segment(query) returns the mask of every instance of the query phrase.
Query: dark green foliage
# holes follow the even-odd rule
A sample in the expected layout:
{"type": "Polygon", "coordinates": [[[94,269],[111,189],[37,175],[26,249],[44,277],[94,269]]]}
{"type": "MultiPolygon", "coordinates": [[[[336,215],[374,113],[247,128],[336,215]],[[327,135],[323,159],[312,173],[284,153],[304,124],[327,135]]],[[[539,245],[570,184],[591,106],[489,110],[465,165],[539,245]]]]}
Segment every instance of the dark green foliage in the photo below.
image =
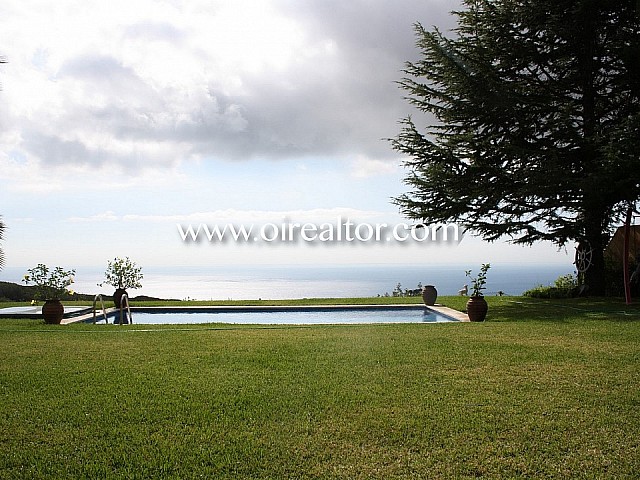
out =
{"type": "Polygon", "coordinates": [[[555,281],[553,286],[546,286],[540,285],[523,293],[524,296],[535,298],[570,298],[578,296],[579,290],[577,279],[575,275],[571,274],[566,274],[558,277],[555,281]]]}
{"type": "MultiPolygon", "coordinates": [[[[9,282],[4,282],[0,281],[0,301],[29,302],[36,298],[36,286],[25,286],[9,282]]],[[[93,296],[74,293],[73,295],[67,292],[60,296],[60,300],[93,300],[93,296]]]]}
{"type": "Polygon", "coordinates": [[[23,302],[30,301],[34,298],[35,292],[35,287],[31,286],[24,286],[8,282],[0,282],[0,301],[16,301],[23,302]]]}
{"type": "MultiPolygon", "coordinates": [[[[611,296],[624,297],[625,293],[624,286],[624,280],[623,267],[621,263],[613,260],[607,259],[606,264],[606,280],[607,278],[606,289],[607,295],[611,296]]],[[[632,297],[636,298],[640,297],[640,282],[636,275],[630,283],[631,293],[632,297]]],[[[631,262],[630,267],[630,274],[637,270],[638,267],[636,263],[631,262]]]]}
{"type": "Polygon", "coordinates": [[[402,131],[393,142],[394,148],[410,157],[404,162],[410,173],[405,181],[412,191],[395,199],[406,217],[430,223],[456,221],[491,241],[505,236],[524,245],[546,239],[560,245],[573,241],[588,241],[594,250],[593,266],[586,276],[592,294],[604,292],[604,259],[602,254],[611,228],[621,222],[628,205],[636,206],[640,194],[640,66],[640,17],[636,0],[622,0],[614,2],[551,0],[466,0],[451,39],[437,30],[429,31],[418,25],[416,29],[422,60],[407,65],[401,87],[408,92],[408,100],[428,117],[426,129],[409,117],[402,121],[402,131]]]}

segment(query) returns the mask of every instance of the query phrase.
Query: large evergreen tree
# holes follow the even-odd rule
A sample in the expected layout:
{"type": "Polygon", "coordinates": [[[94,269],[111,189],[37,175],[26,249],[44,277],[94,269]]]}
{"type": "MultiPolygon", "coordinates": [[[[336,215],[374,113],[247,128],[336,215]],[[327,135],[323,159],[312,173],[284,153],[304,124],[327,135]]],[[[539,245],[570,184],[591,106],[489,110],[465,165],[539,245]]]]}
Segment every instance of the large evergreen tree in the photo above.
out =
{"type": "Polygon", "coordinates": [[[408,93],[408,100],[426,115],[426,127],[419,125],[410,117],[403,120],[401,132],[392,142],[395,149],[407,155],[405,165],[410,171],[405,181],[412,191],[395,199],[405,216],[429,223],[456,221],[490,241],[506,237],[517,243],[529,244],[546,239],[562,246],[575,240],[593,249],[592,265],[584,276],[592,294],[604,293],[604,252],[612,227],[621,223],[626,209],[636,207],[640,194],[640,0],[465,0],[463,9],[456,13],[458,26],[450,35],[416,26],[421,60],[407,64],[401,85],[408,93]]]}

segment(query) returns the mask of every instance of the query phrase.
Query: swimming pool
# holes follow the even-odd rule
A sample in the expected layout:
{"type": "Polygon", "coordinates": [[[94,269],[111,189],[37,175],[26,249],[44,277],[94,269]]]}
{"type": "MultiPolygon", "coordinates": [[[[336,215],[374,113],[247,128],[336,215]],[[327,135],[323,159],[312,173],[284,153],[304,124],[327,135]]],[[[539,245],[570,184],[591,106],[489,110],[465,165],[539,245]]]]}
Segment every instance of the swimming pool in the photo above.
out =
{"type": "Polygon", "coordinates": [[[239,324],[278,324],[301,325],[336,324],[412,323],[441,323],[456,322],[460,320],[419,305],[404,306],[334,307],[293,307],[193,308],[138,308],[132,309],[133,324],[189,324],[212,323],[239,324]]]}

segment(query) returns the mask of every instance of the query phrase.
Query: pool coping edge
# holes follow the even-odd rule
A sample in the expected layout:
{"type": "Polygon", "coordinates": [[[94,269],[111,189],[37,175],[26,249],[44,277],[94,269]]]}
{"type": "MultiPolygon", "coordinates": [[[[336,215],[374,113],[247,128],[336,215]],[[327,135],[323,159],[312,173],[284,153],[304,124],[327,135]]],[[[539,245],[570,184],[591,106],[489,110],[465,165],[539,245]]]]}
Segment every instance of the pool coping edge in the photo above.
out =
{"type": "MultiPolygon", "coordinates": [[[[373,304],[355,305],[338,304],[334,305],[299,305],[277,306],[169,306],[147,307],[131,307],[132,315],[136,312],[183,312],[187,311],[194,312],[200,311],[225,312],[265,312],[308,311],[355,310],[398,309],[415,309],[426,308],[443,315],[454,319],[459,322],[469,322],[469,317],[465,313],[440,305],[406,304],[384,305],[373,304]]],[[[92,312],[87,314],[63,319],[62,324],[68,324],[92,321],[94,314],[92,312]]],[[[100,322],[104,320],[103,311],[96,310],[96,321],[100,322]]],[[[107,308],[105,313],[109,316],[119,311],[114,307],[107,308]]]]}

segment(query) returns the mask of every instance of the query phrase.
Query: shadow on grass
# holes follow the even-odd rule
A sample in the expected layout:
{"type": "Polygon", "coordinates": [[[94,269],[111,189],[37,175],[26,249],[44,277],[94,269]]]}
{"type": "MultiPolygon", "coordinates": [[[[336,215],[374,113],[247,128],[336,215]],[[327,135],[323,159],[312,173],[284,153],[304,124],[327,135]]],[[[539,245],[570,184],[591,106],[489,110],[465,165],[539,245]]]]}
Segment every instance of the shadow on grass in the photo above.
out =
{"type": "Polygon", "coordinates": [[[586,320],[605,320],[619,322],[640,321],[640,303],[626,305],[623,299],[615,298],[583,298],[561,299],[535,299],[524,297],[503,297],[499,300],[488,299],[490,306],[488,321],[526,321],[530,320],[564,322],[586,320]]]}

